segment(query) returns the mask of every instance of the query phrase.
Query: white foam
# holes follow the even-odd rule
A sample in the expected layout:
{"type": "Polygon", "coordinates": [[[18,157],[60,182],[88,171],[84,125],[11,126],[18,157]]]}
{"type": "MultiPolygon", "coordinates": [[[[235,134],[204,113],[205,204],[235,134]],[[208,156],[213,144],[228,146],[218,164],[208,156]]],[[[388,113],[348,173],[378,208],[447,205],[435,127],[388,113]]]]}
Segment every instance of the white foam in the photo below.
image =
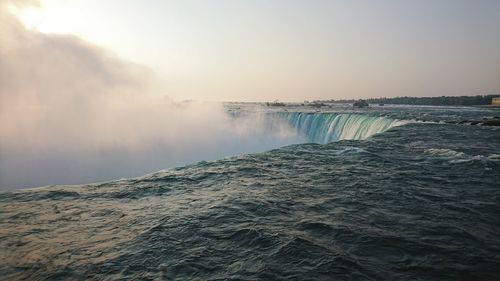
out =
{"type": "Polygon", "coordinates": [[[460,152],[454,150],[448,149],[430,148],[432,149],[426,149],[424,152],[427,154],[439,157],[450,158],[462,158],[467,156],[467,154],[460,152]]]}
{"type": "Polygon", "coordinates": [[[492,154],[487,157],[487,158],[492,161],[500,161],[500,155],[498,154],[492,154]]]}
{"type": "Polygon", "coordinates": [[[336,152],[335,154],[339,155],[346,154],[356,154],[360,153],[367,152],[367,151],[361,148],[355,147],[345,147],[345,148],[341,150],[336,152]]]}
{"type": "Polygon", "coordinates": [[[437,157],[449,160],[449,162],[453,164],[457,164],[466,163],[474,161],[480,161],[484,162],[489,161],[500,161],[500,155],[493,154],[489,156],[479,155],[471,155],[461,152],[456,151],[451,149],[432,148],[430,149],[425,149],[424,153],[437,157]]]}

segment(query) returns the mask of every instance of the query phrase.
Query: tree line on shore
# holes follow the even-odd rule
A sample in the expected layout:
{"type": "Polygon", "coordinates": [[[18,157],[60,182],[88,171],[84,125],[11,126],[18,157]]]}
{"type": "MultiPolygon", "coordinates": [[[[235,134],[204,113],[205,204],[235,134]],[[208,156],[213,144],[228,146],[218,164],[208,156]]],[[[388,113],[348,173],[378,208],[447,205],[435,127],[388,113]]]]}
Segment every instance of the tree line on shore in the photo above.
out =
{"type": "MultiPolygon", "coordinates": [[[[384,97],[380,98],[370,98],[365,100],[370,104],[397,104],[420,105],[440,105],[461,106],[484,105],[491,105],[493,97],[500,97],[500,95],[478,95],[474,96],[451,96],[429,97],[408,97],[408,96],[388,98],[384,97]]],[[[315,101],[318,102],[349,103],[354,103],[358,101],[357,99],[352,99],[332,100],[334,99],[326,101],[315,101]]]]}

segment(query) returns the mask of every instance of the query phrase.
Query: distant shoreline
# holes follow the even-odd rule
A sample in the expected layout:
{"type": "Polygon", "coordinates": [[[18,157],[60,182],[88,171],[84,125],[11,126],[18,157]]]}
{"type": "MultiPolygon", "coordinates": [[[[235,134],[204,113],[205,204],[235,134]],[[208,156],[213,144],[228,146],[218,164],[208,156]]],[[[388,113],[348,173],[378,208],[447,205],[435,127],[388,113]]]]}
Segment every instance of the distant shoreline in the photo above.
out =
{"type": "MultiPolygon", "coordinates": [[[[373,98],[363,99],[369,104],[378,104],[383,105],[388,104],[411,105],[445,106],[478,106],[499,107],[500,105],[492,105],[492,98],[500,96],[500,95],[487,95],[465,96],[451,96],[429,97],[408,97],[408,96],[388,98],[383,97],[381,98],[373,98]]],[[[358,99],[344,99],[336,100],[333,99],[329,100],[322,100],[312,101],[315,103],[355,103],[358,99]]]]}

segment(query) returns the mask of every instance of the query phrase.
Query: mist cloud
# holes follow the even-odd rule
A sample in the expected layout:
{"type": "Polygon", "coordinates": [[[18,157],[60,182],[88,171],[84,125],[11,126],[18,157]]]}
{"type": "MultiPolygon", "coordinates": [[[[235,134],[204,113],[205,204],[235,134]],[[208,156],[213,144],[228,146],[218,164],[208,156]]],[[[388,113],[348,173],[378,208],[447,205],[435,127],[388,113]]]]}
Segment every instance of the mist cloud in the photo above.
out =
{"type": "MultiPolygon", "coordinates": [[[[8,10],[9,0],[0,5],[0,189],[57,184],[81,183],[141,175],[148,172],[201,160],[213,159],[237,153],[263,150],[290,142],[290,135],[266,136],[258,122],[233,122],[225,113],[221,104],[192,102],[175,102],[162,93],[160,84],[147,68],[129,63],[119,59],[112,54],[75,36],[46,34],[25,28],[8,10]]],[[[33,1],[14,1],[17,6],[37,4],[33,1]]]]}

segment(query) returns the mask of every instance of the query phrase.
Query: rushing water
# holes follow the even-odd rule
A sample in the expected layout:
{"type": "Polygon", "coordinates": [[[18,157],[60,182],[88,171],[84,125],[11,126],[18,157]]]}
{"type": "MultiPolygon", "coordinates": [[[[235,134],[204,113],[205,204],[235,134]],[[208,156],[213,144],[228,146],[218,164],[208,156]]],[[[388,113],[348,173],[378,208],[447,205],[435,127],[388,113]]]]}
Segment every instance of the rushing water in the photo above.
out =
{"type": "Polygon", "coordinates": [[[324,144],[334,141],[343,140],[363,140],[375,134],[383,132],[395,126],[405,125],[404,121],[383,117],[370,116],[357,113],[324,113],[302,112],[276,112],[274,113],[268,113],[266,117],[271,124],[284,122],[292,127],[300,135],[304,136],[307,142],[321,143],[324,144]]]}
{"type": "Polygon", "coordinates": [[[313,112],[297,108],[292,111],[266,110],[263,117],[272,129],[278,121],[287,124],[310,143],[296,144],[257,154],[243,155],[162,171],[139,178],[78,186],[54,186],[0,194],[0,280],[309,280],[499,280],[500,269],[500,128],[458,124],[461,120],[497,116],[499,111],[480,109],[426,108],[382,108],[355,112],[334,108],[329,112],[313,112]]]}

